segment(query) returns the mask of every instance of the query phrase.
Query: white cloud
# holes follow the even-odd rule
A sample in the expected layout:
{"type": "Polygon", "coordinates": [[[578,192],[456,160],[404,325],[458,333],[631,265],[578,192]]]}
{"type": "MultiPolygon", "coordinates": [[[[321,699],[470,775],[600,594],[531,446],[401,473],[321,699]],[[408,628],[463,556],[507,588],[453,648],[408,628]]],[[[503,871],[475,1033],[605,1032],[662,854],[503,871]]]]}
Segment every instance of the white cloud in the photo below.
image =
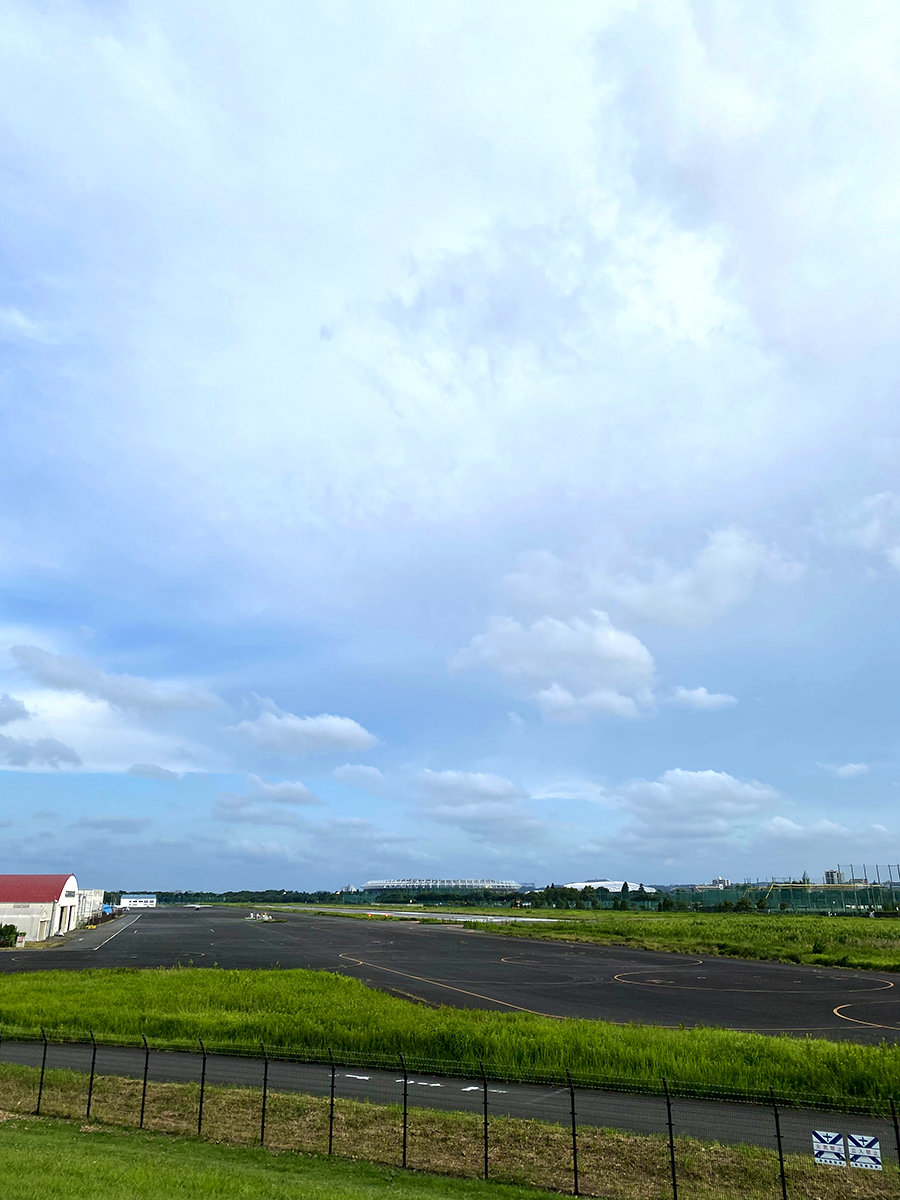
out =
{"type": "Polygon", "coordinates": [[[348,786],[364,789],[376,795],[384,791],[389,784],[383,773],[376,767],[358,764],[344,764],[332,771],[332,776],[335,780],[348,786]]]}
{"type": "Polygon", "coordinates": [[[125,835],[137,833],[147,827],[149,821],[145,819],[126,816],[112,815],[83,817],[72,825],[77,829],[88,829],[116,835],[125,835]]]}
{"type": "Polygon", "coordinates": [[[5,693],[0,695],[0,725],[5,725],[16,721],[28,719],[30,712],[21,701],[5,693]]]}
{"type": "Polygon", "coordinates": [[[591,621],[576,617],[567,622],[547,615],[527,627],[508,617],[493,618],[486,634],[478,635],[452,659],[451,666],[458,670],[486,667],[526,688],[537,688],[530,697],[548,718],[560,720],[578,720],[599,712],[622,716],[636,716],[641,709],[652,707],[655,670],[652,655],[637,637],[614,627],[605,613],[595,612],[591,621]]]}
{"type": "MultiPolygon", "coordinates": [[[[891,351],[899,314],[896,11],[887,5],[733,5],[718,20],[691,0],[591,5],[374,4],[358,22],[340,5],[206,5],[201,27],[181,5],[30,5],[19,0],[2,15],[0,94],[7,136],[0,219],[15,256],[0,298],[0,337],[7,337],[2,494],[0,536],[0,570],[33,610],[95,625],[100,645],[158,642],[165,662],[218,659],[247,685],[297,688],[284,703],[296,712],[379,712],[378,667],[388,676],[397,761],[422,763],[433,731],[507,775],[502,732],[483,704],[444,706],[424,661],[435,646],[461,646],[479,632],[486,578],[513,546],[546,546],[548,585],[526,613],[497,606],[523,623],[608,609],[614,627],[641,632],[631,618],[693,627],[745,603],[741,636],[721,642],[644,636],[661,662],[679,661],[677,679],[702,682],[701,658],[722,660],[722,679],[802,679],[816,656],[846,655],[849,628],[863,678],[854,694],[811,687],[805,722],[784,687],[753,712],[757,775],[815,726],[822,745],[888,744],[891,598],[860,615],[839,579],[787,613],[752,604],[797,568],[778,557],[826,494],[835,506],[864,477],[872,493],[894,485],[897,418],[891,351]],[[329,702],[306,700],[326,677],[329,702]]],[[[66,715],[46,703],[22,733],[71,745],[91,765],[184,767],[177,740],[158,731],[168,710],[104,669],[66,715]],[[113,712],[112,705],[154,714],[149,731],[113,712]]],[[[578,678],[557,658],[529,677],[498,674],[516,693],[495,715],[527,695],[553,720],[648,711],[656,683],[611,680],[605,662],[578,678]]],[[[633,764],[685,761],[636,721],[619,741],[534,726],[539,713],[521,706],[532,724],[515,739],[518,756],[619,774],[633,764]]],[[[896,499],[853,518],[872,553],[900,566],[896,499]]],[[[217,732],[224,757],[243,749],[237,769],[263,770],[255,743],[217,732]]],[[[100,665],[155,674],[145,658],[114,657],[100,665]]],[[[18,632],[9,643],[44,645],[18,632]]]]}
{"type": "Polygon", "coordinates": [[[530,794],[534,800],[568,800],[572,799],[589,801],[594,803],[613,804],[613,797],[605,787],[591,780],[577,779],[567,779],[530,789],[530,794]]]}
{"type": "Polygon", "coordinates": [[[524,555],[519,568],[504,580],[505,589],[520,601],[568,611],[602,603],[633,619],[686,627],[701,626],[748,600],[760,579],[782,583],[797,580],[802,573],[802,566],[775,547],[767,547],[744,529],[730,527],[712,532],[689,566],[675,567],[663,559],[653,559],[643,563],[640,573],[614,572],[601,562],[582,559],[563,560],[546,550],[524,555]]]}
{"type": "Polygon", "coordinates": [[[712,693],[702,686],[690,689],[678,685],[670,698],[670,703],[682,707],[686,707],[701,710],[715,710],[733,706],[737,704],[737,699],[732,695],[725,693],[712,693]]]}
{"type": "Polygon", "coordinates": [[[74,749],[54,738],[39,738],[31,740],[23,738],[12,737],[0,734],[0,762],[14,768],[37,767],[46,767],[59,768],[65,766],[81,766],[81,759],[74,749]]]}
{"type": "Polygon", "coordinates": [[[842,764],[822,764],[831,774],[840,779],[849,779],[858,777],[869,773],[870,769],[867,763],[857,762],[850,762],[842,764]]]}
{"type": "Polygon", "coordinates": [[[510,840],[520,844],[547,839],[549,828],[535,816],[530,796],[510,779],[490,773],[455,770],[402,770],[385,774],[375,768],[346,764],[332,773],[334,778],[351,786],[362,788],[373,795],[401,802],[415,813],[417,819],[424,817],[443,825],[453,826],[483,846],[499,849],[510,840]]]}
{"type": "Polygon", "coordinates": [[[321,804],[321,801],[304,784],[298,781],[283,781],[275,783],[268,783],[255,774],[249,774],[248,779],[252,788],[253,795],[264,801],[280,804],[300,806],[321,804]]]}
{"type": "Polygon", "coordinates": [[[865,830],[852,830],[847,826],[822,817],[803,824],[781,816],[774,816],[763,825],[764,831],[772,834],[779,838],[787,838],[808,843],[823,839],[865,840],[867,834],[865,830]]]}
{"type": "Polygon", "coordinates": [[[181,777],[179,773],[150,763],[137,763],[128,768],[128,774],[135,777],[160,781],[178,781],[181,777]]]}
{"type": "Polygon", "coordinates": [[[576,696],[557,682],[532,695],[532,699],[546,718],[562,722],[582,721],[596,714],[602,714],[634,719],[641,710],[635,700],[610,688],[598,688],[584,695],[576,696]]]}
{"type": "Polygon", "coordinates": [[[175,733],[148,723],[150,714],[122,711],[103,700],[91,699],[80,693],[35,689],[25,693],[23,698],[32,714],[27,727],[31,736],[57,738],[77,749],[86,769],[104,772],[126,772],[134,765],[150,765],[176,773],[190,767],[205,770],[222,770],[230,764],[220,753],[187,737],[180,717],[175,733]]]}
{"type": "Polygon", "coordinates": [[[48,342],[50,338],[48,329],[41,323],[29,317],[16,307],[2,307],[0,311],[0,343],[23,344],[40,344],[48,342]]]}
{"type": "Polygon", "coordinates": [[[492,802],[499,801],[504,803],[525,796],[520,788],[507,778],[486,773],[453,770],[435,771],[426,769],[414,776],[414,781],[429,795],[443,804],[456,805],[467,805],[476,799],[492,802]]]}
{"type": "Polygon", "coordinates": [[[840,539],[883,557],[892,568],[900,569],[900,495],[892,492],[884,492],[868,497],[845,517],[843,530],[839,532],[840,539]]]}
{"type": "Polygon", "coordinates": [[[440,771],[424,770],[413,776],[411,783],[418,796],[418,808],[432,820],[458,828],[477,841],[492,843],[499,847],[508,842],[525,842],[537,840],[547,833],[546,826],[535,817],[528,796],[509,779],[491,774],[453,770],[440,771]]]}
{"type": "Polygon", "coordinates": [[[294,845],[289,845],[283,840],[271,839],[267,841],[260,841],[247,838],[241,838],[228,842],[227,849],[231,856],[239,861],[246,859],[254,860],[273,865],[292,864],[307,865],[313,856],[307,849],[294,845]]]}
{"type": "Polygon", "coordinates": [[[778,837],[786,837],[795,840],[803,838],[807,835],[804,827],[791,819],[780,816],[774,816],[765,823],[764,828],[778,837]]]}
{"type": "Polygon", "coordinates": [[[264,711],[257,718],[240,722],[232,729],[261,749],[282,754],[345,751],[362,751],[371,749],[379,740],[351,718],[326,714],[302,717],[287,712],[264,711]]]}
{"type": "Polygon", "coordinates": [[[779,800],[778,794],[773,788],[755,781],[743,781],[727,773],[711,770],[692,771],[678,768],[666,771],[656,780],[636,780],[616,790],[613,794],[618,805],[627,816],[625,823],[609,840],[635,853],[663,856],[671,853],[673,846],[681,847],[683,857],[688,858],[700,848],[746,844],[751,840],[763,817],[779,800]]]}
{"type": "Polygon", "coordinates": [[[11,653],[19,666],[27,675],[48,687],[63,691],[78,692],[90,699],[103,700],[117,708],[155,711],[218,708],[222,702],[205,688],[194,685],[152,680],[130,675],[107,673],[74,656],[51,653],[36,646],[17,645],[11,648],[11,653]]]}
{"type": "Polygon", "coordinates": [[[211,807],[211,817],[216,821],[237,824],[250,824],[254,826],[281,827],[305,833],[309,827],[309,821],[295,812],[287,811],[283,804],[267,804],[257,795],[225,792],[218,795],[214,800],[211,807]]]}
{"type": "Polygon", "coordinates": [[[215,820],[237,823],[243,822],[266,826],[279,826],[304,831],[310,829],[310,823],[306,818],[285,810],[321,805],[321,800],[305,785],[298,781],[283,781],[270,783],[251,773],[247,778],[251,789],[245,794],[229,792],[222,793],[214,800],[211,812],[215,820]]]}

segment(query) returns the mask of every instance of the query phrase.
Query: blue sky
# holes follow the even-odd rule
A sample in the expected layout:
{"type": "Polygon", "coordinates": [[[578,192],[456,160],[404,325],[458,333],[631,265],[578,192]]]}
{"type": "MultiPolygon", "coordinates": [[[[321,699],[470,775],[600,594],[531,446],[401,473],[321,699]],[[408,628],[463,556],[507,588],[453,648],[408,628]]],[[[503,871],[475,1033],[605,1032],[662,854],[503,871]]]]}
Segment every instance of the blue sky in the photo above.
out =
{"type": "Polygon", "coordinates": [[[605,876],[659,882],[784,874],[899,858],[896,612],[900,586],[898,157],[900,21],[892,4],[478,3],[28,3],[11,0],[1,13],[0,404],[4,434],[0,530],[0,870],[75,870],[86,885],[141,887],[330,887],[387,875],[481,875],[542,881],[605,876]]]}

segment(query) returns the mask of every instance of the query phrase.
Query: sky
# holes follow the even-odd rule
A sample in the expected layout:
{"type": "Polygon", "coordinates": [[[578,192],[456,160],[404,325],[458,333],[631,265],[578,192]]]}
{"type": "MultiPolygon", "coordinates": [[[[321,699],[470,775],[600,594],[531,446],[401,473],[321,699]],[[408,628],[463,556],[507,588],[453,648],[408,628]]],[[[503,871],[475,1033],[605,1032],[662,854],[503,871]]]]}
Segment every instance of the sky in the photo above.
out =
{"type": "Polygon", "coordinates": [[[607,877],[658,883],[779,876],[900,859],[897,612],[900,593],[898,129],[900,16],[894,3],[495,0],[345,1],[8,0],[0,27],[0,871],[74,871],[83,887],[328,889],[390,876],[479,876],[542,883],[607,877]]]}

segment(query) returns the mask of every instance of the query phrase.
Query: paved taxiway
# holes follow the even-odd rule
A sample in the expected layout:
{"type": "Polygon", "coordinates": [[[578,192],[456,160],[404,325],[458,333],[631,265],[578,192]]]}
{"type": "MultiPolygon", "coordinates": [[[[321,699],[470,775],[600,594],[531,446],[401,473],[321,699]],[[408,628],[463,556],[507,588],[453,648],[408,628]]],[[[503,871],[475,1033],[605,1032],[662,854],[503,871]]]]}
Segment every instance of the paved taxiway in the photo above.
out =
{"type": "Polygon", "coordinates": [[[343,972],[377,987],[429,1003],[670,1026],[717,1026],[768,1034],[782,1033],[869,1042],[900,1042],[900,975],[659,953],[628,948],[522,940],[450,926],[287,913],[282,921],[246,921],[247,909],[208,908],[196,910],[172,906],[129,915],[69,940],[57,949],[0,952],[0,972],[123,966],[142,967],[185,965],[231,968],[303,967],[343,972]]]}
{"type": "MultiPolygon", "coordinates": [[[[771,1107],[678,1097],[672,1100],[674,1128],[677,1134],[734,1144],[754,1144],[773,1149],[775,1132],[771,1107]]],[[[666,1133],[666,1103],[660,1095],[631,1095],[597,1089],[576,1088],[577,1119],[580,1125],[604,1126],[646,1135],[666,1133]]],[[[489,1114],[540,1120],[567,1125],[570,1119],[570,1094],[564,1085],[487,1081],[489,1114]]],[[[837,1114],[784,1108],[779,1119],[786,1152],[809,1153],[812,1130],[838,1125],[879,1139],[887,1159],[892,1155],[893,1129],[889,1121],[862,1114],[837,1114]]],[[[410,1072],[407,1081],[409,1106],[482,1114],[483,1080],[410,1072]]],[[[397,1071],[338,1064],[335,1069],[335,1093],[338,1098],[400,1106],[404,1079],[397,1071]]],[[[328,1097],[332,1078],[329,1066],[271,1059],[267,1074],[269,1090],[328,1097]]],[[[208,1084],[261,1088],[263,1068],[262,1060],[223,1054],[209,1054],[204,1078],[208,1084]]],[[[149,1050],[147,1060],[149,1081],[198,1082],[202,1068],[199,1054],[149,1050]]],[[[95,1060],[97,1074],[142,1079],[145,1061],[143,1050],[100,1045],[95,1060]]],[[[92,1049],[87,1045],[55,1044],[48,1047],[47,1066],[89,1073],[92,1049]]],[[[39,1043],[0,1042],[0,1061],[40,1066],[43,1050],[39,1043]]],[[[137,1090],[132,1099],[131,1119],[137,1121],[139,1098],[137,1090]]],[[[149,1124],[153,1124],[153,1100],[149,1106],[149,1124]]],[[[215,1098],[205,1111],[214,1116],[215,1098]]],[[[52,1086],[49,1107],[52,1112],[52,1086]]]]}

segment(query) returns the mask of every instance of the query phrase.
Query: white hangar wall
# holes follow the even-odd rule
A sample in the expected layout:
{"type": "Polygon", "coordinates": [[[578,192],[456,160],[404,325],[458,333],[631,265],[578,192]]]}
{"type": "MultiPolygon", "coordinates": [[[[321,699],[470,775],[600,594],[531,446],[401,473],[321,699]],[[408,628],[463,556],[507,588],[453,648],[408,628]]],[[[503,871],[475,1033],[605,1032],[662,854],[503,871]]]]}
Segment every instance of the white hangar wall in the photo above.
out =
{"type": "Polygon", "coordinates": [[[59,933],[66,933],[78,926],[79,894],[75,875],[53,875],[0,875],[0,924],[14,924],[17,930],[24,933],[28,941],[40,941],[59,933]]]}

